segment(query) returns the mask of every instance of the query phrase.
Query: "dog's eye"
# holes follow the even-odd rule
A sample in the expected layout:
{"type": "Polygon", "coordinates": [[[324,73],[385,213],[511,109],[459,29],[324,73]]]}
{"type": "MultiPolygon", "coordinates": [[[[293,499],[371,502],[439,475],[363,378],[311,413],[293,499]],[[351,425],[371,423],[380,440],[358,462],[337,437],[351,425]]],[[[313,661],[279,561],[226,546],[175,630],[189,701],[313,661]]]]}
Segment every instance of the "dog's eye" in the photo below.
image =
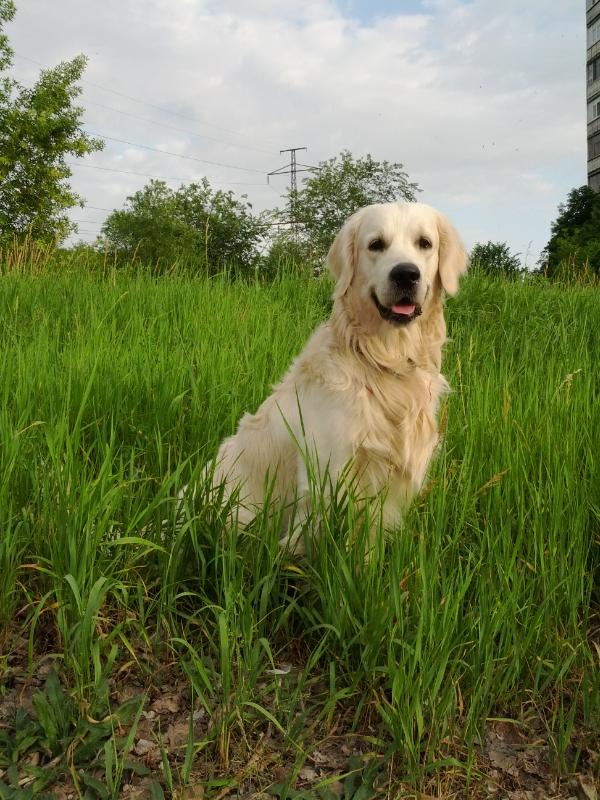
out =
{"type": "Polygon", "coordinates": [[[433,246],[431,242],[428,238],[424,237],[420,237],[418,244],[419,248],[424,249],[429,249],[433,246]]]}
{"type": "Polygon", "coordinates": [[[381,238],[377,238],[368,243],[368,249],[371,251],[383,251],[385,248],[385,241],[381,238]]]}

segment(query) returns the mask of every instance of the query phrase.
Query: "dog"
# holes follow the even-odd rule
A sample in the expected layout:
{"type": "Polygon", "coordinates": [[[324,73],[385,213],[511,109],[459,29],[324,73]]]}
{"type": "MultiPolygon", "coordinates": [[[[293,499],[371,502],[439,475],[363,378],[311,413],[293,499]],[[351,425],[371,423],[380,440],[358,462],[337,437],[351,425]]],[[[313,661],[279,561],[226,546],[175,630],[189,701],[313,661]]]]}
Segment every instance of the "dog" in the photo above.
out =
{"type": "MultiPolygon", "coordinates": [[[[443,313],[444,294],[455,295],[460,277],[467,269],[467,254],[455,229],[444,215],[422,203],[390,203],[370,205],[351,215],[335,238],[326,259],[335,281],[331,318],[316,330],[279,384],[254,414],[244,413],[234,434],[222,442],[216,458],[212,480],[229,499],[234,491],[238,524],[247,526],[263,505],[268,484],[270,501],[283,505],[296,505],[300,519],[310,513],[310,474],[327,472],[334,487],[339,480],[350,481],[361,496],[380,499],[384,527],[391,530],[398,526],[408,505],[420,490],[438,442],[437,413],[441,397],[450,389],[440,370],[446,329],[443,313]]],[[[283,537],[296,553],[304,551],[299,525],[283,537]]]]}

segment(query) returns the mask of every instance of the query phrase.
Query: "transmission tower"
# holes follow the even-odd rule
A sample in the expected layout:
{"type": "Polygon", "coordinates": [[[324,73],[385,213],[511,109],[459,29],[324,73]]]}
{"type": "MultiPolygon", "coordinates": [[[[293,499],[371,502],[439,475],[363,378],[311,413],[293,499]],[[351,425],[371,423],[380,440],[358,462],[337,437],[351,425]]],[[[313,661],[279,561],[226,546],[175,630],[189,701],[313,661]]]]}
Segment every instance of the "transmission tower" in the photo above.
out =
{"type": "Polygon", "coordinates": [[[289,217],[288,222],[295,232],[298,221],[295,217],[295,203],[297,192],[297,172],[303,172],[314,171],[314,167],[297,162],[296,153],[303,150],[306,151],[307,147],[296,147],[280,150],[280,154],[290,153],[290,163],[272,171],[267,174],[267,182],[269,183],[270,177],[275,175],[290,174],[290,186],[289,217]]]}

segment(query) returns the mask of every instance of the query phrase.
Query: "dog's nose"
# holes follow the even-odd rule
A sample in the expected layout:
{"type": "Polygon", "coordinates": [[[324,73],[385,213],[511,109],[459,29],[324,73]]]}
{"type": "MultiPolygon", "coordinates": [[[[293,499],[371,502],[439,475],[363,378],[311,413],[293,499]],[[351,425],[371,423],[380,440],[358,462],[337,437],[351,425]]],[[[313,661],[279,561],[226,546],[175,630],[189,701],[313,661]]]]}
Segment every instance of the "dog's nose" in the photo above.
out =
{"type": "Polygon", "coordinates": [[[389,273],[389,278],[391,282],[403,287],[410,286],[418,282],[420,278],[420,270],[414,263],[401,263],[394,266],[389,273]]]}

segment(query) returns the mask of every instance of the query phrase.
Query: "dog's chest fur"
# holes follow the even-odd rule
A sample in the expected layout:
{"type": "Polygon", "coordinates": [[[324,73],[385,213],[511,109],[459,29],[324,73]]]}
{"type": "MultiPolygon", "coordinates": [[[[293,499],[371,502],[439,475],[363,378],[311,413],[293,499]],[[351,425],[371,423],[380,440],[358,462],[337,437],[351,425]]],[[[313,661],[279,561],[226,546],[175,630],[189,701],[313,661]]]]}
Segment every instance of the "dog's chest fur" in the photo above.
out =
{"type": "Polygon", "coordinates": [[[326,325],[319,330],[295,366],[308,378],[339,397],[343,395],[343,406],[346,410],[346,430],[356,478],[367,493],[376,493],[388,487],[403,505],[419,491],[438,440],[436,420],[440,399],[448,389],[448,384],[439,371],[442,343],[445,337],[445,328],[438,328],[437,336],[426,335],[427,348],[422,347],[423,338],[419,337],[419,344],[410,348],[411,356],[404,352],[397,353],[389,365],[381,366],[372,358],[340,341],[333,325],[326,325]]]}
{"type": "Polygon", "coordinates": [[[447,383],[441,374],[429,372],[415,365],[408,364],[406,370],[401,374],[384,372],[378,375],[368,376],[363,389],[358,394],[358,426],[355,458],[357,475],[363,471],[369,483],[375,488],[398,482],[403,485],[398,489],[408,500],[422,485],[430,459],[438,442],[437,415],[440,398],[447,389],[447,383]]]}

